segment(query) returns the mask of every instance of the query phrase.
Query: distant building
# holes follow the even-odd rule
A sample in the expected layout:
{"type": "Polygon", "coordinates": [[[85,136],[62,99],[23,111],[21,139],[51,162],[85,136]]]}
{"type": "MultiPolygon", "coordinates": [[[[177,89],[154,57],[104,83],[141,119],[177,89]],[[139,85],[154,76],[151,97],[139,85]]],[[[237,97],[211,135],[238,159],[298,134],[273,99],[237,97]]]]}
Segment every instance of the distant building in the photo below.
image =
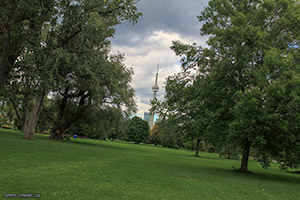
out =
{"type": "MultiPolygon", "coordinates": [[[[158,74],[159,66],[159,62],[157,65],[157,70],[156,74],[155,83],[153,87],[152,86],[153,96],[153,100],[157,99],[156,98],[156,95],[159,90],[158,83],[157,85],[158,79],[158,74]]],[[[149,123],[150,129],[152,129],[154,125],[154,114],[151,114],[150,117],[149,123]]]]}
{"type": "Polygon", "coordinates": [[[155,123],[157,123],[163,120],[161,119],[163,118],[156,118],[155,123]]]}
{"type": "Polygon", "coordinates": [[[149,125],[150,119],[150,113],[146,112],[144,112],[144,118],[143,119],[148,122],[149,125]]]}

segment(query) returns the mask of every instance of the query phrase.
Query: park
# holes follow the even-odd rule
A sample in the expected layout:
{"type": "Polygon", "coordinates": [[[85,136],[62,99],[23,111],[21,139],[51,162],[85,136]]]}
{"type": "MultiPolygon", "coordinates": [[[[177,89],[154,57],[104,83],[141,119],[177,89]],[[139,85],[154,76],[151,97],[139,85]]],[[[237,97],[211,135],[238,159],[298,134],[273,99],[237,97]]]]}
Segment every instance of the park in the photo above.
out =
{"type": "Polygon", "coordinates": [[[299,199],[300,170],[300,5],[298,0],[205,0],[201,1],[187,0],[187,4],[179,0],[152,1],[142,0],[70,0],[66,1],[48,0],[17,1],[3,0],[0,4],[0,157],[1,166],[0,198],[89,199],[292,199],[299,199]]]}

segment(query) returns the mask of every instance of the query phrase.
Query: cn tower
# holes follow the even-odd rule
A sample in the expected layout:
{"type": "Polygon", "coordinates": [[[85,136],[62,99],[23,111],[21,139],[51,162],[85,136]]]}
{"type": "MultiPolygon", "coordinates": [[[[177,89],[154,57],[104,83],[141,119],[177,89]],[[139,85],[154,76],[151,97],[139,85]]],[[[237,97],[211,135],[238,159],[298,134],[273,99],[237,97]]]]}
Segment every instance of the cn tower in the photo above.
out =
{"type": "MultiPolygon", "coordinates": [[[[157,70],[156,74],[155,83],[153,87],[152,86],[153,96],[153,100],[157,99],[156,98],[156,94],[159,90],[158,83],[157,85],[158,78],[159,62],[158,62],[157,66],[157,70]]],[[[154,124],[154,116],[153,112],[150,116],[149,125],[151,130],[153,128],[154,124]]]]}

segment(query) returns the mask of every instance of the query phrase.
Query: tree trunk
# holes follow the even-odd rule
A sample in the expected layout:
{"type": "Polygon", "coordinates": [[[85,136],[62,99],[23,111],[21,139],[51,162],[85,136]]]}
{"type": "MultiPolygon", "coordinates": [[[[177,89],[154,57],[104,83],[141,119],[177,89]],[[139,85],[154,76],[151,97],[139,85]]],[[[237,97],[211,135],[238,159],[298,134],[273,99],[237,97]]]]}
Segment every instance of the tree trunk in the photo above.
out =
{"type": "Polygon", "coordinates": [[[62,138],[62,134],[66,131],[66,129],[70,127],[75,120],[79,119],[78,117],[77,119],[71,120],[67,120],[60,126],[52,130],[50,138],[55,139],[60,139],[62,138]]]}
{"type": "Polygon", "coordinates": [[[22,128],[23,124],[22,125],[23,121],[24,120],[21,120],[20,114],[19,114],[17,106],[15,102],[11,97],[10,99],[14,108],[15,112],[17,116],[18,122],[18,124],[20,124],[22,128]]]}
{"type": "Polygon", "coordinates": [[[248,162],[250,151],[251,143],[248,139],[247,137],[245,140],[245,144],[243,150],[242,160],[240,169],[239,170],[239,171],[244,172],[248,172],[248,162]]]}
{"type": "Polygon", "coordinates": [[[25,128],[27,124],[28,115],[29,105],[28,97],[25,96],[24,100],[23,115],[21,130],[22,131],[24,132],[25,130],[25,128]]]}
{"type": "Polygon", "coordinates": [[[50,136],[51,139],[62,139],[62,133],[57,129],[53,129],[50,136]]]}
{"type": "Polygon", "coordinates": [[[198,157],[199,157],[200,143],[200,142],[201,141],[199,137],[197,140],[196,149],[196,151],[195,156],[198,157]]]}
{"type": "Polygon", "coordinates": [[[9,66],[8,62],[9,58],[9,52],[10,34],[10,28],[5,26],[2,22],[0,25],[2,34],[2,50],[0,60],[0,85],[2,85],[7,78],[9,71],[9,66]]]}
{"type": "Polygon", "coordinates": [[[26,123],[25,130],[24,129],[25,134],[24,138],[27,139],[34,139],[34,135],[36,128],[38,118],[41,108],[42,107],[45,95],[45,93],[44,91],[37,97],[36,102],[33,108],[30,113],[30,116],[26,123]]]}
{"type": "Polygon", "coordinates": [[[61,121],[63,120],[64,112],[64,111],[66,107],[69,96],[68,94],[69,88],[70,87],[66,87],[65,90],[62,101],[60,103],[58,116],[53,128],[50,138],[55,139],[57,139],[61,137],[62,131],[60,127],[61,127],[61,121]]]}
{"type": "Polygon", "coordinates": [[[52,131],[51,134],[50,138],[55,139],[62,139],[62,135],[64,131],[70,127],[73,123],[83,117],[83,115],[82,114],[85,108],[84,107],[84,102],[85,100],[88,96],[83,93],[85,92],[80,91],[78,95],[79,96],[81,96],[79,103],[78,110],[69,118],[67,118],[63,119],[65,114],[64,112],[67,102],[68,98],[71,96],[67,94],[67,93],[69,89],[67,88],[66,87],[64,97],[60,105],[60,108],[58,118],[52,131]],[[60,122],[64,121],[63,122],[63,123],[60,122]]]}
{"type": "Polygon", "coordinates": [[[65,119],[64,123],[60,125],[60,126],[52,130],[50,138],[54,139],[58,139],[62,138],[62,134],[75,122],[82,118],[82,115],[79,113],[81,113],[81,109],[77,111],[72,118],[73,119],[65,119]]]}

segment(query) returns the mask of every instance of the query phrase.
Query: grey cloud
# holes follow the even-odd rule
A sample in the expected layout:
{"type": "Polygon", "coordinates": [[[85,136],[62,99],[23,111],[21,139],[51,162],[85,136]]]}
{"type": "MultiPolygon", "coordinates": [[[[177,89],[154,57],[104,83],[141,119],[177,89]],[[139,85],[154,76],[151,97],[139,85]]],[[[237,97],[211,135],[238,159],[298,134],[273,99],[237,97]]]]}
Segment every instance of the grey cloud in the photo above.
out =
{"type": "Polygon", "coordinates": [[[117,27],[116,36],[112,43],[119,45],[134,46],[140,43],[143,39],[151,35],[153,31],[158,30],[163,30],[166,32],[175,32],[181,35],[191,37],[200,37],[199,31],[201,26],[201,24],[196,17],[200,15],[202,10],[208,4],[208,0],[142,0],[137,3],[138,10],[143,13],[143,16],[141,17],[136,25],[132,27],[131,24],[125,22],[117,27]]]}
{"type": "Polygon", "coordinates": [[[171,41],[178,39],[186,43],[191,43],[195,41],[201,45],[205,42],[206,38],[200,37],[199,32],[201,25],[196,18],[207,4],[209,0],[140,0],[137,5],[139,11],[143,13],[143,17],[139,21],[133,28],[129,23],[122,24],[117,27],[115,38],[111,39],[112,45],[112,52],[120,52],[125,54],[125,63],[127,67],[132,67],[134,71],[133,80],[131,84],[134,88],[139,109],[138,115],[141,115],[150,108],[150,100],[153,96],[152,87],[154,84],[155,75],[156,71],[157,59],[160,58],[160,63],[159,78],[158,82],[160,89],[157,95],[157,100],[163,100],[165,92],[164,86],[166,77],[172,75],[180,70],[180,65],[179,58],[174,52],[170,50],[171,41]]]}

